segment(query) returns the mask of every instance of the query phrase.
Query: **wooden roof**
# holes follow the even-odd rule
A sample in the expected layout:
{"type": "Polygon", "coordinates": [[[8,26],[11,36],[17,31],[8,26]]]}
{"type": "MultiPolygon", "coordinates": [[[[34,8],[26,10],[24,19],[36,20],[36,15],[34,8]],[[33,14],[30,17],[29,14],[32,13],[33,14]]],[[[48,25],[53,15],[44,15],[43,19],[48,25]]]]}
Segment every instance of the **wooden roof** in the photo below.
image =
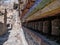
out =
{"type": "Polygon", "coordinates": [[[34,4],[35,0],[28,0],[28,4],[27,2],[26,6],[22,11],[21,19],[24,15],[25,15],[33,4],[34,4]]]}

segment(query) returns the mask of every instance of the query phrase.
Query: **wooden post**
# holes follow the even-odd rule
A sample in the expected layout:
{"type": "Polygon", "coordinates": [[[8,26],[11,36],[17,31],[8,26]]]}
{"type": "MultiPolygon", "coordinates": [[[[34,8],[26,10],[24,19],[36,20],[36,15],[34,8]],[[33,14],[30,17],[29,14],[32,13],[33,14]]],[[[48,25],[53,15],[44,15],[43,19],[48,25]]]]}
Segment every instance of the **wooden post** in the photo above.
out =
{"type": "Polygon", "coordinates": [[[21,0],[18,0],[19,4],[18,7],[19,13],[19,17],[20,15],[20,4],[21,0]]]}
{"type": "Polygon", "coordinates": [[[59,36],[60,32],[60,19],[56,19],[52,20],[52,33],[51,34],[55,36],[59,36]]]}
{"type": "Polygon", "coordinates": [[[4,34],[7,30],[7,10],[5,8],[4,20],[4,27],[3,25],[4,30],[3,28],[4,34]]]}
{"type": "Polygon", "coordinates": [[[5,22],[1,23],[0,24],[0,35],[2,35],[6,33],[7,31],[7,25],[6,27],[7,23],[7,10],[5,9],[4,17],[3,21],[5,22]]]}

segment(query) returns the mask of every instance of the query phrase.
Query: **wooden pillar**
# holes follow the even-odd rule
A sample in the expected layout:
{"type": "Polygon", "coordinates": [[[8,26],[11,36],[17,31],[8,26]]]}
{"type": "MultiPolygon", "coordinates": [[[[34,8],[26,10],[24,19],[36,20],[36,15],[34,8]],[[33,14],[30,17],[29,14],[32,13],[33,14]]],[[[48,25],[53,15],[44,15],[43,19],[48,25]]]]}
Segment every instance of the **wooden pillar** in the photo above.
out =
{"type": "Polygon", "coordinates": [[[53,20],[52,21],[52,33],[50,34],[57,36],[60,34],[60,19],[55,19],[53,20]]]}
{"type": "Polygon", "coordinates": [[[4,26],[3,28],[4,24],[4,15],[0,14],[0,36],[4,34],[4,26]]]}
{"type": "Polygon", "coordinates": [[[19,4],[18,5],[19,15],[21,18],[20,11],[20,4],[21,0],[18,0],[19,4]]]}
{"type": "Polygon", "coordinates": [[[7,10],[5,9],[4,19],[3,30],[3,35],[6,31],[7,33],[7,10]]]}

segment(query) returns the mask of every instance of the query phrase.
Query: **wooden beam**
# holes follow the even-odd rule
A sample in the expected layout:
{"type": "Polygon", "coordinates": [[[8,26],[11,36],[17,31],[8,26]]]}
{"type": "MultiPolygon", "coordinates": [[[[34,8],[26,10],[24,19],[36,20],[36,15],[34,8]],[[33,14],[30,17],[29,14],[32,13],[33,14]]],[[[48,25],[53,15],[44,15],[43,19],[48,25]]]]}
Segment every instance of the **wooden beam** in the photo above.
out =
{"type": "Polygon", "coordinates": [[[56,16],[56,14],[60,13],[60,8],[57,8],[57,9],[47,12],[37,16],[32,16],[26,19],[26,21],[36,20],[39,19],[48,17],[52,16],[56,16]]]}

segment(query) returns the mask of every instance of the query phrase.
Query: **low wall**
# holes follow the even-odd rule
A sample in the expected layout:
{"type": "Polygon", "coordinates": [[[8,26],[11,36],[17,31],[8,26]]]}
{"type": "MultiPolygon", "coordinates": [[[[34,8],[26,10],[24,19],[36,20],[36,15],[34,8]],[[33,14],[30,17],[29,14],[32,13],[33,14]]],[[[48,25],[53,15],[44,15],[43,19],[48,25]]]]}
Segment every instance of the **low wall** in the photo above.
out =
{"type": "Polygon", "coordinates": [[[28,29],[23,27],[24,33],[27,41],[29,45],[54,45],[58,45],[56,43],[54,44],[53,41],[51,43],[49,40],[45,39],[45,37],[40,35],[40,34],[37,33],[28,29]]]}

